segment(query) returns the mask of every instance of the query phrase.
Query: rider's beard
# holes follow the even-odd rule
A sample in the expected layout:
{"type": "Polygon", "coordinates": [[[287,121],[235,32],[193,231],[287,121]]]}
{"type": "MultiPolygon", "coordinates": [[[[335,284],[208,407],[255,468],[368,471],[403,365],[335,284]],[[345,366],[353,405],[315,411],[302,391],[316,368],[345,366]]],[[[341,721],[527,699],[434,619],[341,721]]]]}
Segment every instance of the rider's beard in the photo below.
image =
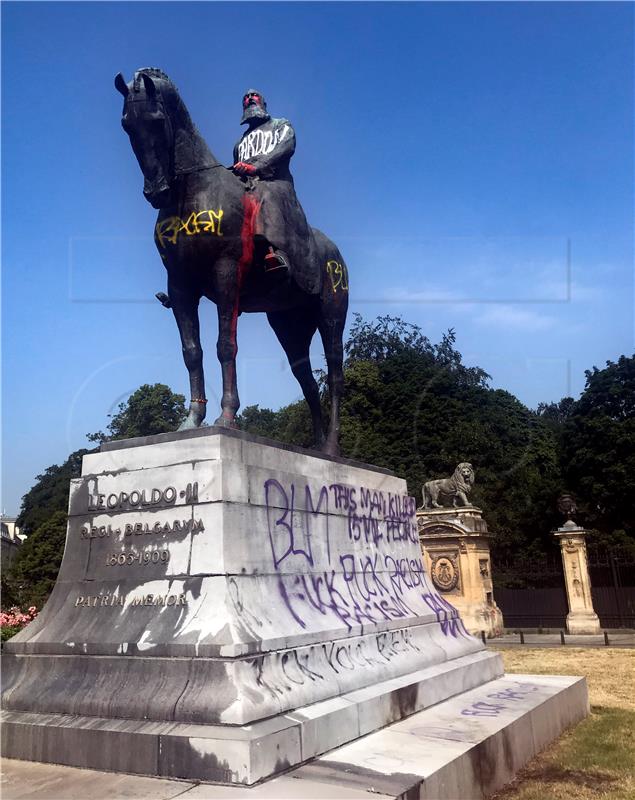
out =
{"type": "Polygon", "coordinates": [[[241,125],[246,123],[251,125],[255,124],[259,124],[271,118],[270,117],[266,110],[259,105],[254,103],[255,104],[249,104],[244,110],[242,118],[240,123],[241,125]]]}

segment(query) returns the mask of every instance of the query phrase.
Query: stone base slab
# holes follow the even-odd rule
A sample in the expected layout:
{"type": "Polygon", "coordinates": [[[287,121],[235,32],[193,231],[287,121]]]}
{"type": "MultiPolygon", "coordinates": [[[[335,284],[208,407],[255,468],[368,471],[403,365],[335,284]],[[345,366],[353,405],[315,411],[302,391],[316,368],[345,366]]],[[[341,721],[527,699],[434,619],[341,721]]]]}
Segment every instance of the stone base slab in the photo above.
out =
{"type": "MultiPolygon", "coordinates": [[[[293,777],[331,783],[346,789],[366,789],[391,798],[417,797],[423,800],[477,800],[488,797],[509,782],[526,763],[567,729],[584,718],[589,710],[585,678],[553,676],[507,675],[502,678],[458,696],[365,738],[340,748],[291,773],[293,777]]],[[[213,800],[214,794],[199,795],[213,800]]],[[[272,781],[270,788],[274,797],[275,787],[272,781]]],[[[295,796],[303,796],[301,786],[295,796]]]]}
{"type": "Polygon", "coordinates": [[[572,612],[567,615],[566,622],[567,632],[570,634],[598,634],[601,630],[599,618],[594,612],[572,612]]]}
{"type": "Polygon", "coordinates": [[[1,701],[4,710],[78,716],[145,720],[171,723],[244,725],[266,718],[404,676],[407,682],[413,673],[442,664],[455,673],[455,663],[462,664],[461,654],[483,652],[480,643],[463,637],[441,636],[436,625],[426,625],[343,639],[323,644],[271,652],[256,659],[162,658],[151,656],[39,655],[6,653],[3,658],[3,682],[7,688],[1,701]]]}
{"type": "Polygon", "coordinates": [[[160,776],[249,785],[300,764],[346,742],[351,741],[502,675],[502,661],[497,653],[479,652],[380,683],[374,686],[345,693],[338,697],[299,708],[289,713],[241,726],[189,724],[146,720],[131,720],[62,714],[4,711],[2,718],[2,753],[7,757],[56,763],[79,767],[160,776]]]}
{"type": "MultiPolygon", "coordinates": [[[[315,800],[362,800],[371,796],[380,800],[414,797],[430,800],[473,800],[489,796],[511,780],[518,770],[568,728],[584,718],[589,711],[585,679],[559,676],[507,675],[424,710],[357,741],[339,747],[313,761],[255,786],[222,786],[73,769],[66,767],[6,760],[3,765],[3,796],[9,800],[36,795],[48,786],[59,800],[91,794],[95,798],[122,796],[135,800],[149,797],[164,800],[178,796],[186,800],[258,800],[306,797],[315,800]]],[[[132,763],[136,757],[131,751],[127,760],[132,763]]]]}

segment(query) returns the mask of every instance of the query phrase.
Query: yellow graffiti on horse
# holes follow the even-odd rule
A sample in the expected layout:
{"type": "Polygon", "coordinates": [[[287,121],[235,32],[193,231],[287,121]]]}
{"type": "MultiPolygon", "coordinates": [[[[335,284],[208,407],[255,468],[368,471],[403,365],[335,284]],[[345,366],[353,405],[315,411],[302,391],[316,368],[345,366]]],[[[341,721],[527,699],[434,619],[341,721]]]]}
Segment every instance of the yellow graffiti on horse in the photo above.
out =
{"type": "Polygon", "coordinates": [[[326,265],[327,270],[331,281],[333,292],[336,293],[339,287],[340,291],[348,292],[348,278],[346,266],[335,260],[329,260],[326,265]]]}
{"type": "Polygon", "coordinates": [[[221,224],[224,209],[209,209],[190,213],[189,217],[185,220],[177,216],[171,216],[157,222],[155,229],[155,237],[160,247],[165,248],[167,243],[176,244],[180,234],[191,236],[203,233],[210,233],[222,237],[221,224]]]}

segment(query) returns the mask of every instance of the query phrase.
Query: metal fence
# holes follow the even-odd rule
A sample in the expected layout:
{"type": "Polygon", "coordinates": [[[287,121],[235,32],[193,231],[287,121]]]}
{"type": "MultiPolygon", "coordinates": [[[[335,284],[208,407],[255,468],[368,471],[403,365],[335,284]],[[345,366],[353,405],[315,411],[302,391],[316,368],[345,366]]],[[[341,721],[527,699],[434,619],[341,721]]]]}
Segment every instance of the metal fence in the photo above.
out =
{"type": "MultiPolygon", "coordinates": [[[[493,574],[495,599],[503,614],[506,628],[565,628],[568,609],[561,554],[554,549],[542,558],[534,559],[493,559],[493,574]]],[[[588,546],[587,553],[592,592],[593,604],[602,628],[635,628],[635,553],[624,548],[607,548],[588,546]]]]}
{"type": "Polygon", "coordinates": [[[500,588],[495,590],[495,599],[503,615],[504,624],[506,628],[556,628],[560,629],[565,627],[568,610],[566,591],[563,587],[529,588],[500,588]]]}
{"type": "Polygon", "coordinates": [[[588,546],[587,552],[593,604],[600,621],[601,626],[605,628],[635,628],[635,556],[633,552],[622,548],[607,548],[588,546]]]}

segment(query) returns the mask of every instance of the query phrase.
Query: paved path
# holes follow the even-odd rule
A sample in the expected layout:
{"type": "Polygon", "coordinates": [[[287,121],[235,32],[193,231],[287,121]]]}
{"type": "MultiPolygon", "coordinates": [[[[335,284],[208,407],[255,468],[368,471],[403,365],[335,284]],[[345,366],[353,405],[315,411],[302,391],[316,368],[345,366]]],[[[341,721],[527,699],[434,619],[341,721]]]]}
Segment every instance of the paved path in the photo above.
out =
{"type": "Polygon", "coordinates": [[[367,792],[305,779],[299,780],[287,774],[258,786],[256,790],[243,787],[228,787],[192,782],[96,771],[32,762],[2,759],[1,800],[170,800],[177,798],[184,800],[266,800],[297,800],[301,797],[307,800],[393,800],[385,795],[367,792]]]}

